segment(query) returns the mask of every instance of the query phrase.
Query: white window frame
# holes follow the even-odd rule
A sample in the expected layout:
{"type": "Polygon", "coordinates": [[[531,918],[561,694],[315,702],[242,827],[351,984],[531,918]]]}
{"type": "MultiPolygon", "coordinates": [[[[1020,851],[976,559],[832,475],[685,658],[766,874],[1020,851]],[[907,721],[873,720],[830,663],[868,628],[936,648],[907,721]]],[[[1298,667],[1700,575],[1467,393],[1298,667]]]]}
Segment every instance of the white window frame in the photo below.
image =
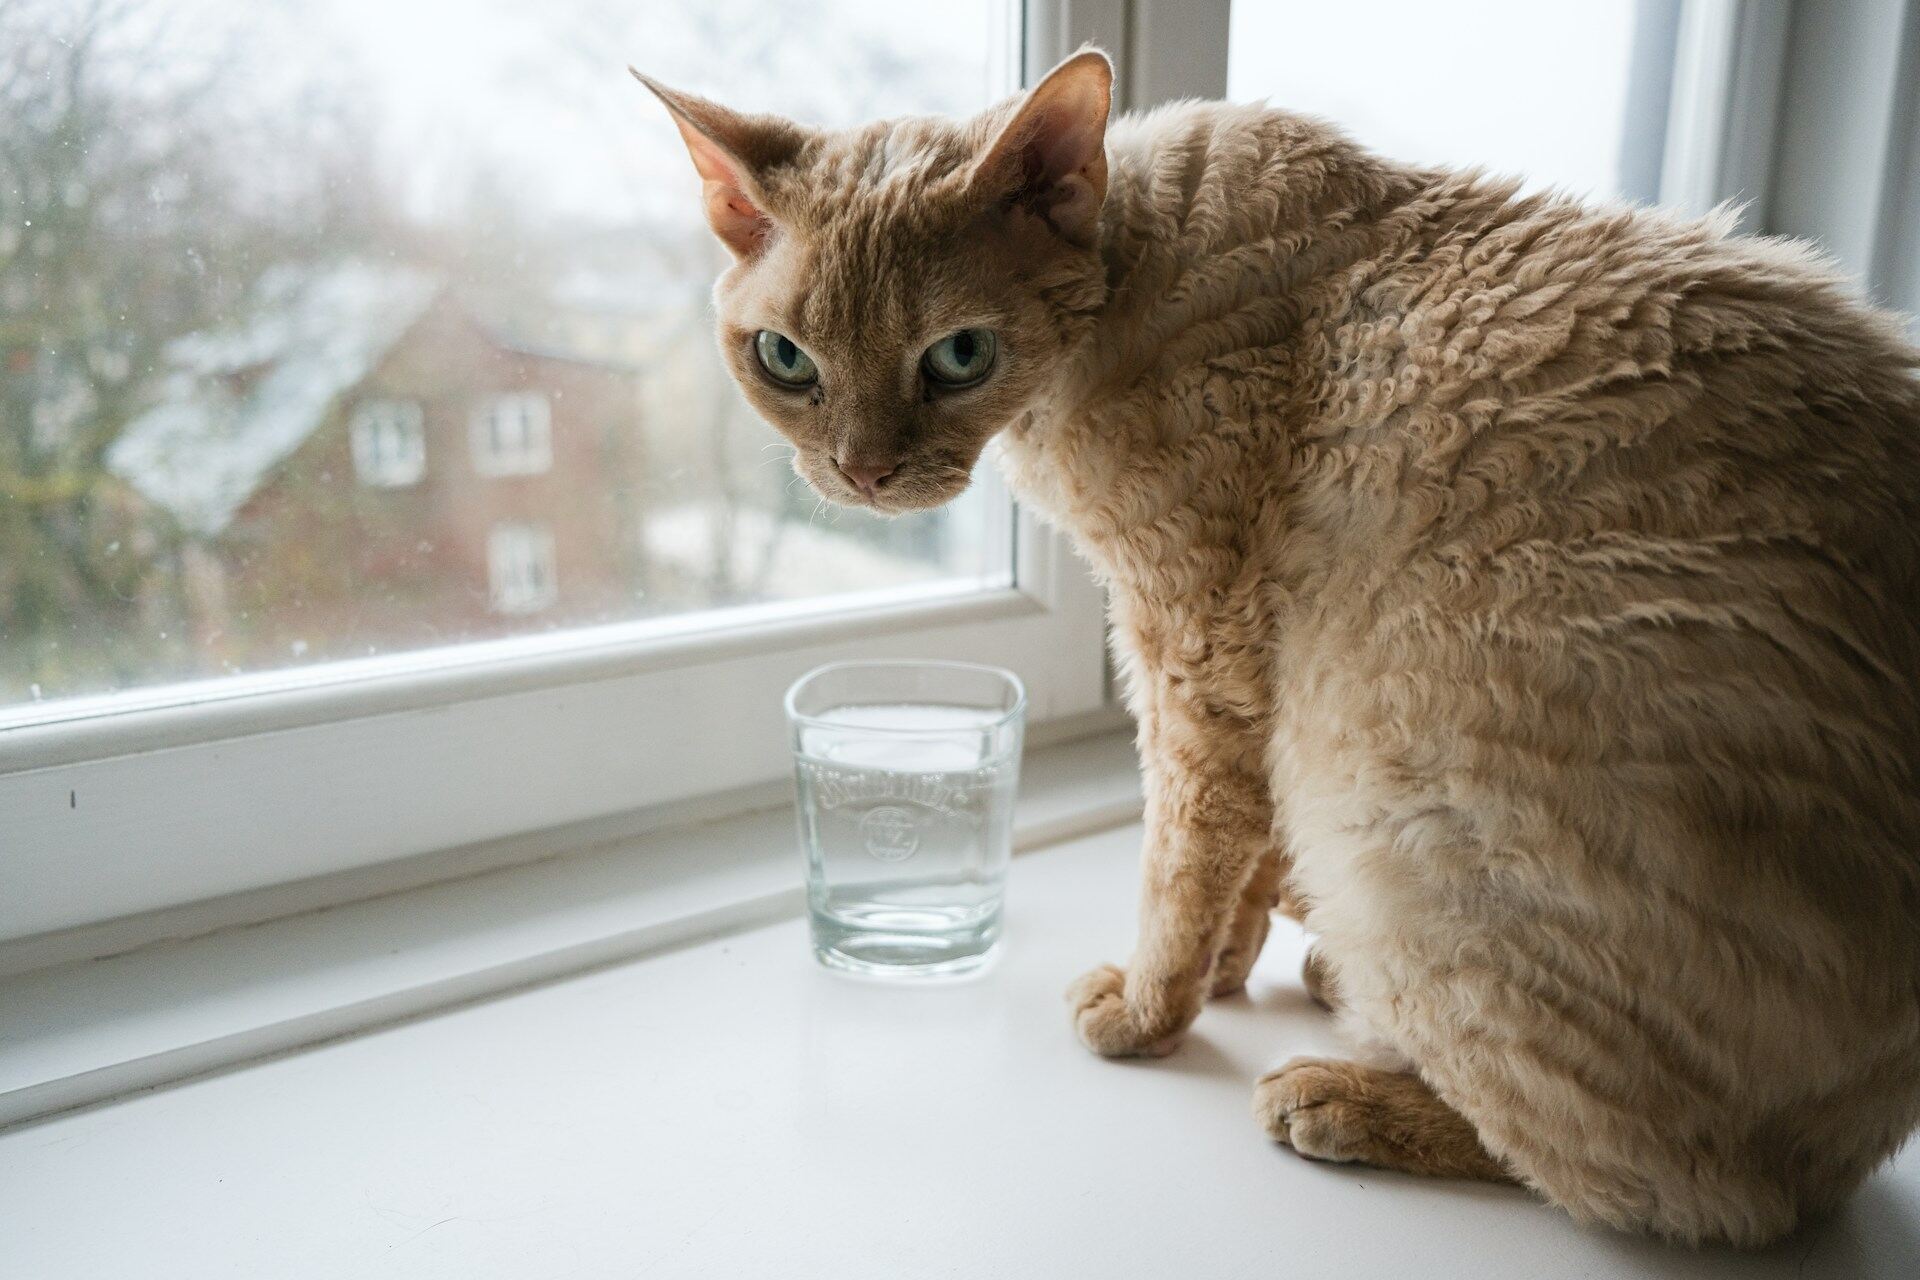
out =
{"type": "Polygon", "coordinates": [[[371,399],[355,404],[349,422],[350,447],[357,479],[366,486],[378,488],[406,488],[419,482],[425,474],[426,457],[423,407],[417,400],[371,399]]]}
{"type": "MultiPolygon", "coordinates": [[[[1012,580],[688,615],[0,711],[0,941],[83,931],[89,924],[406,859],[770,784],[789,776],[779,696],[792,680],[817,663],[854,658],[944,657],[1007,665],[1026,678],[1035,726],[1108,709],[1103,595],[1061,536],[1006,504],[1012,580]]],[[[1229,0],[1027,0],[1024,60],[1028,78],[1088,40],[1118,55],[1120,106],[1133,108],[1183,96],[1219,96],[1225,91],[1229,0]]],[[[1696,118],[1737,119],[1738,101],[1696,118]]]]}
{"type": "Polygon", "coordinates": [[[479,475],[491,478],[545,474],[552,466],[551,402],[546,394],[535,390],[490,395],[475,405],[470,420],[470,434],[474,468],[479,475]],[[510,435],[501,429],[509,423],[516,428],[510,435]]]}
{"type": "MultiPolygon", "coordinates": [[[[988,562],[1012,565],[1008,579],[723,610],[0,710],[0,949],[26,938],[25,952],[57,935],[88,936],[102,922],[149,914],[162,921],[190,905],[196,929],[221,919],[217,899],[318,878],[350,878],[392,862],[767,786],[791,775],[780,695],[811,666],[855,658],[943,657],[1006,665],[1023,675],[1034,727],[1108,709],[1103,593],[1062,538],[991,485],[988,562]]],[[[1025,31],[1028,77],[1089,38],[1122,49],[1127,4],[1082,5],[1030,0],[1025,31]]],[[[130,921],[115,937],[142,936],[130,921]]]]}
{"type": "Polygon", "coordinates": [[[488,532],[489,601],[493,612],[510,615],[531,615],[545,610],[557,600],[558,590],[554,535],[548,526],[534,522],[521,521],[496,524],[488,532]]]}

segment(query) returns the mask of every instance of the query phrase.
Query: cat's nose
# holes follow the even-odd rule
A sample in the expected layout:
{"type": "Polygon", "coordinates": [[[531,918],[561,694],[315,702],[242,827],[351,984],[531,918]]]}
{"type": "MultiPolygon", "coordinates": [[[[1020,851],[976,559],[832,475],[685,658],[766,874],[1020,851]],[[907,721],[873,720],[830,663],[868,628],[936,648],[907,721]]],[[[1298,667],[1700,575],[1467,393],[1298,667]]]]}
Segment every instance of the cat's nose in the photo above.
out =
{"type": "Polygon", "coordinates": [[[895,465],[891,463],[877,464],[858,464],[848,461],[838,461],[837,465],[842,474],[858,488],[869,496],[873,496],[888,478],[894,473],[895,465]]]}

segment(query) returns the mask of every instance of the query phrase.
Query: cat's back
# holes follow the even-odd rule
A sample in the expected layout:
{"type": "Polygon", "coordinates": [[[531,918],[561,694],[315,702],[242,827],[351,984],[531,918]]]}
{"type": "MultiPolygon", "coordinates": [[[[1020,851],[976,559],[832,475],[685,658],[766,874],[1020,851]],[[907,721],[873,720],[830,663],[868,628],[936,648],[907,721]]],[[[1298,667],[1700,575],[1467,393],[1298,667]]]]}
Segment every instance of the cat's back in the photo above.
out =
{"type": "Polygon", "coordinates": [[[1482,800],[1460,819],[1491,847],[1545,843],[1537,893],[1558,895],[1572,876],[1593,876],[1616,927],[1649,892],[1669,904],[1648,928],[1673,961],[1736,934],[1752,954],[1828,955],[1852,1002],[1911,1021],[1920,901],[1920,408],[1912,351],[1897,321],[1854,300],[1831,266],[1800,244],[1732,235],[1726,222],[1527,196],[1471,176],[1436,173],[1401,241],[1328,286],[1305,330],[1318,383],[1300,446],[1325,461],[1310,472],[1349,495],[1355,536],[1341,551],[1352,576],[1319,612],[1313,676],[1292,692],[1304,723],[1368,727],[1352,767],[1446,781],[1432,793],[1401,797],[1409,813],[1476,788],[1482,800]]]}
{"type": "Polygon", "coordinates": [[[1687,538],[1818,527],[1823,545],[1855,548],[1882,560],[1920,562],[1920,360],[1898,320],[1856,301],[1834,265],[1800,243],[1735,235],[1729,214],[1699,220],[1625,205],[1590,205],[1478,174],[1404,165],[1371,153],[1325,122],[1264,106],[1187,102],[1121,120],[1113,130],[1109,251],[1128,266],[1119,342],[1097,363],[1178,398],[1193,389],[1195,368],[1246,370],[1232,403],[1282,452],[1306,459],[1331,487],[1368,473],[1352,505],[1357,530],[1374,539],[1384,505],[1404,533],[1471,541],[1474,521],[1494,521],[1510,537],[1627,529],[1687,538]]]}
{"type": "Polygon", "coordinates": [[[1808,532],[1824,542],[1884,551],[1920,539],[1920,360],[1899,319],[1856,300],[1835,266],[1802,242],[1735,235],[1730,213],[1699,219],[1619,205],[1593,207],[1553,195],[1520,195],[1511,182],[1428,170],[1421,191],[1381,218],[1395,229],[1371,257],[1317,283],[1300,336],[1316,380],[1311,415],[1294,429],[1300,442],[1404,459],[1400,490],[1445,503],[1420,533],[1453,536],[1490,511],[1510,533],[1627,531],[1691,538],[1808,532]]]}

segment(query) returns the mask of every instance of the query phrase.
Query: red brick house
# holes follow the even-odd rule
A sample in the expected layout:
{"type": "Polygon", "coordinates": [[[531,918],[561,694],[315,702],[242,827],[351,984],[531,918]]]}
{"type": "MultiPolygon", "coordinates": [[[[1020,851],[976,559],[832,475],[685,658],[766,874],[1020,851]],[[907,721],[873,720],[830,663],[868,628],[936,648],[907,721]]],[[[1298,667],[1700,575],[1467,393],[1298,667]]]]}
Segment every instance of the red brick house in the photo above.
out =
{"type": "Polygon", "coordinates": [[[127,427],[108,459],[113,470],[174,518],[185,534],[196,639],[237,666],[256,668],[298,659],[347,657],[632,616],[642,574],[635,493],[643,465],[638,373],[615,363],[533,349],[480,322],[438,283],[408,269],[352,263],[319,270],[280,267],[262,279],[255,311],[232,329],[182,338],[155,405],[127,427]]]}

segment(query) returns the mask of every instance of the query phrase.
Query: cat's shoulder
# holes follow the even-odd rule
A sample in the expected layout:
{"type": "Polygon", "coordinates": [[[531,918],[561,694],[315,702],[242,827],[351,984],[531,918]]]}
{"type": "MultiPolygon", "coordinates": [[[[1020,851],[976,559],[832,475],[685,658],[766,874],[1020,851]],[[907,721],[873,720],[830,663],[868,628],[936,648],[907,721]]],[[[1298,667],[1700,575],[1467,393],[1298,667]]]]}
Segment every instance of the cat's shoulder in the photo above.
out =
{"type": "Polygon", "coordinates": [[[1108,135],[1110,153],[1123,164],[1133,160],[1164,161],[1171,154],[1191,152],[1219,165],[1250,157],[1267,166],[1311,156],[1323,156],[1346,164],[1370,155],[1348,134],[1332,121],[1259,102],[1241,103],[1218,100],[1186,99],[1123,115],[1115,121],[1108,135]]]}

